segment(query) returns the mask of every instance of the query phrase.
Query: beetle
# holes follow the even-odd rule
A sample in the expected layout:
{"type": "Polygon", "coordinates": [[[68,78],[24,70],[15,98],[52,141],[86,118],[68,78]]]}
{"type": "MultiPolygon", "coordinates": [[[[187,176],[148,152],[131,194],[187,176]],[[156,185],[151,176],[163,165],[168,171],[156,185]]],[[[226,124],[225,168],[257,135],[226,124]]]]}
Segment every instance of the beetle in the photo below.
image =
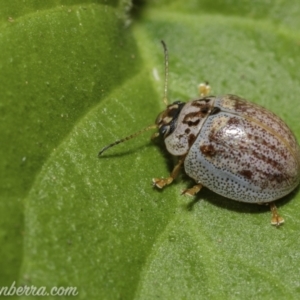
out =
{"type": "Polygon", "coordinates": [[[165,58],[165,75],[164,98],[166,109],[159,114],[154,125],[149,126],[127,137],[106,146],[99,152],[99,156],[109,148],[137,136],[142,133],[155,128],[159,131],[152,136],[163,138],[167,151],[179,160],[168,178],[153,178],[153,185],[160,189],[172,183],[183,166],[187,175],[193,179],[196,183],[192,188],[184,190],[182,194],[193,196],[199,192],[203,186],[223,196],[237,201],[260,204],[269,204],[272,212],[271,224],[278,226],[285,221],[278,213],[274,201],[288,194],[296,188],[300,181],[300,148],[294,135],[285,122],[272,112],[260,106],[235,95],[209,96],[210,87],[207,83],[199,85],[200,97],[186,102],[178,101],[168,104],[167,96],[168,74],[168,51],[166,45],[162,40],[165,58]]]}

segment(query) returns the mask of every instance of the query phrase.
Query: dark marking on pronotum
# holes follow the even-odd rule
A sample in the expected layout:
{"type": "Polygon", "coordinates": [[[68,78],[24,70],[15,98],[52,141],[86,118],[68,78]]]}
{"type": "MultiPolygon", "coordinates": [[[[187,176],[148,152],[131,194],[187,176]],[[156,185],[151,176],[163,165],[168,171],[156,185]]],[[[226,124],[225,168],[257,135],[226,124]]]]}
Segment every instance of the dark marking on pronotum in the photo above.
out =
{"type": "Polygon", "coordinates": [[[212,100],[209,98],[199,98],[201,99],[194,100],[191,104],[191,106],[196,107],[203,107],[208,105],[208,103],[212,100]]]}
{"type": "Polygon", "coordinates": [[[189,134],[191,130],[189,129],[191,128],[186,128],[185,131],[186,134],[189,134]]]}
{"type": "Polygon", "coordinates": [[[202,108],[201,108],[200,112],[201,110],[201,113],[206,114],[208,113],[210,107],[206,106],[202,108]]]}
{"type": "Polygon", "coordinates": [[[191,121],[191,120],[187,122],[188,126],[197,126],[199,124],[200,120],[201,119],[196,119],[195,121],[191,121]]]}
{"type": "Polygon", "coordinates": [[[190,113],[185,116],[182,122],[183,124],[187,124],[189,126],[195,126],[199,124],[200,120],[199,112],[193,112],[195,113],[190,113]]]}

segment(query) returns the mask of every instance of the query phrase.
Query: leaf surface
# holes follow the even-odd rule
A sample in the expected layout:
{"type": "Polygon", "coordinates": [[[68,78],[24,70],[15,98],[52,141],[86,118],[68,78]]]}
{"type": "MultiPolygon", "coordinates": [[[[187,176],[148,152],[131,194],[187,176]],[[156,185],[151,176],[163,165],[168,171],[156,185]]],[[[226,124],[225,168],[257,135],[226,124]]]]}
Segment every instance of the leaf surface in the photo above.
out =
{"type": "Polygon", "coordinates": [[[5,245],[2,249],[5,258],[13,248],[12,256],[17,262],[9,273],[4,258],[1,279],[7,286],[20,271],[18,284],[46,286],[48,290],[55,286],[77,286],[79,299],[253,299],[297,299],[299,292],[299,223],[296,212],[300,209],[298,189],[277,203],[281,214],[287,220],[283,227],[277,228],[271,227],[268,207],[234,202],[204,188],[194,200],[180,195],[181,191],[194,183],[184,173],[170,186],[161,191],[153,189],[150,179],[168,175],[174,163],[161,144],[150,140],[151,132],[110,149],[97,159],[97,153],[104,146],[154,123],[156,116],[164,108],[162,103],[164,68],[161,38],[167,43],[169,51],[169,101],[180,99],[186,101],[197,97],[197,84],[209,80],[213,94],[236,94],[267,107],[284,119],[299,139],[300,133],[298,95],[300,94],[299,79],[299,35],[295,29],[299,21],[290,11],[299,11],[299,3],[291,1],[288,8],[277,0],[270,12],[262,13],[261,8],[267,6],[267,0],[259,3],[243,1],[248,5],[231,8],[232,1],[217,2],[213,8],[208,1],[185,1],[146,2],[143,8],[135,7],[132,26],[125,28],[117,15],[125,14],[125,2],[108,6],[98,2],[52,7],[26,15],[20,14],[13,23],[5,24],[1,39],[5,50],[0,55],[2,82],[8,82],[2,92],[3,128],[3,141],[6,158],[3,162],[7,176],[3,175],[4,184],[1,238],[5,245]],[[22,216],[23,212],[25,217],[25,227],[21,238],[22,216]],[[21,46],[20,40],[25,37],[29,42],[21,46]],[[8,274],[9,281],[4,281],[4,274],[8,274]],[[24,198],[24,212],[20,203],[24,198]],[[4,143],[10,137],[12,143],[4,143]]]}

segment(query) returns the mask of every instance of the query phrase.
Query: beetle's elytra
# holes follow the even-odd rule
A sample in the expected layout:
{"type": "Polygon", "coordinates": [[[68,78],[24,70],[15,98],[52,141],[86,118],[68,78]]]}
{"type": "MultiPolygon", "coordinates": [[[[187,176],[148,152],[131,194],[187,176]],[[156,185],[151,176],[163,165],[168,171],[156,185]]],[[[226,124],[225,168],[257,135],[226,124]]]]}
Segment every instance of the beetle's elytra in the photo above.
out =
{"type": "MultiPolygon", "coordinates": [[[[285,123],[276,115],[264,108],[234,95],[214,96],[207,96],[210,89],[208,84],[201,84],[200,89],[201,97],[186,103],[179,101],[169,104],[163,112],[159,114],[154,125],[148,127],[132,135],[107,146],[100,151],[99,156],[107,149],[119,143],[134,137],[147,130],[154,128],[159,129],[155,135],[163,138],[168,152],[174,156],[178,157],[178,162],[168,178],[153,178],[153,184],[160,189],[171,183],[177,177],[182,165],[188,176],[195,180],[196,185],[182,193],[194,196],[204,186],[213,191],[228,198],[239,201],[258,204],[267,203],[271,204],[272,218],[271,223],[278,226],[285,221],[278,215],[276,207],[272,202],[288,194],[297,187],[300,181],[300,148],[294,135],[285,123]]],[[[165,103],[167,96],[168,55],[166,45],[162,41],[165,52],[165,103]]]]}

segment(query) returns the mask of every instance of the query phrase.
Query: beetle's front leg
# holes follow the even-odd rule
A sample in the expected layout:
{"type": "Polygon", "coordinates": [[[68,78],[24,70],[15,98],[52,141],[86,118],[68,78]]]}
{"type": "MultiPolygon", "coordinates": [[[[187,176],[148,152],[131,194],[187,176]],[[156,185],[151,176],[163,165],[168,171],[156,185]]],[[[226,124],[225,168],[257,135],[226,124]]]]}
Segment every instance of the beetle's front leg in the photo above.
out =
{"type": "Polygon", "coordinates": [[[191,188],[187,189],[182,192],[182,195],[194,196],[195,195],[200,191],[203,186],[201,186],[203,185],[199,183],[195,185],[191,188]]]}
{"type": "Polygon", "coordinates": [[[180,157],[178,161],[171,173],[169,177],[167,178],[154,178],[152,179],[153,185],[161,189],[165,186],[171,184],[173,181],[178,175],[181,167],[184,161],[184,158],[186,157],[180,157]]]}

